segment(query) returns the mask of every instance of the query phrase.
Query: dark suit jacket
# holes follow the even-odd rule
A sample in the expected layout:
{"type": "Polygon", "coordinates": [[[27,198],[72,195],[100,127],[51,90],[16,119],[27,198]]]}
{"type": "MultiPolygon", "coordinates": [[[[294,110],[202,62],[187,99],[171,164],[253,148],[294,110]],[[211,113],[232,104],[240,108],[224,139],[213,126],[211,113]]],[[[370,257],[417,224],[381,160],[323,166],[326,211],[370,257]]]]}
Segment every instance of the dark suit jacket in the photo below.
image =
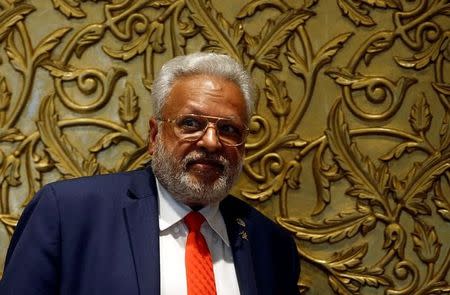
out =
{"type": "MultiPolygon", "coordinates": [[[[123,173],[89,177],[58,182],[47,185],[37,194],[24,211],[12,239],[7,255],[4,274],[0,284],[0,295],[97,295],[148,295],[160,293],[159,261],[159,233],[157,193],[155,180],[151,169],[123,173]]],[[[247,204],[231,196],[223,200],[220,206],[226,225],[231,245],[241,294],[298,294],[297,282],[299,274],[299,263],[295,243],[289,234],[247,204]]]]}

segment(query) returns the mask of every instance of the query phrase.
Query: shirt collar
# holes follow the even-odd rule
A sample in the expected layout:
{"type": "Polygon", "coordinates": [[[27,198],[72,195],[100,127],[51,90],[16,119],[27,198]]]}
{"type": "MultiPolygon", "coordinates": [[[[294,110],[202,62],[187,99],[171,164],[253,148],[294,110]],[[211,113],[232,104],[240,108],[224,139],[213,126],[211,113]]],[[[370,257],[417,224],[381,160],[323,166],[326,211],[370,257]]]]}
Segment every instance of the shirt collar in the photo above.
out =
{"type": "MultiPolygon", "coordinates": [[[[159,209],[159,227],[161,232],[171,227],[182,220],[188,213],[192,211],[190,207],[175,200],[162,184],[156,179],[158,193],[159,209]]],[[[218,234],[226,245],[230,247],[226,226],[219,208],[219,203],[217,202],[204,207],[199,211],[205,218],[210,227],[218,234]]]]}

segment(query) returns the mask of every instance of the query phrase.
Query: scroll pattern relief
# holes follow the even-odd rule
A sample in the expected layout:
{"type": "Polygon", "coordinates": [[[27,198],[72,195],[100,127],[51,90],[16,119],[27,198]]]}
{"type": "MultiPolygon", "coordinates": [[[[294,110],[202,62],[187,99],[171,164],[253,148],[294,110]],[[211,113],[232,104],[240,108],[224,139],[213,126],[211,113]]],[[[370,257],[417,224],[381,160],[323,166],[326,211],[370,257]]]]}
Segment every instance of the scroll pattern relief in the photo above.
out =
{"type": "Polygon", "coordinates": [[[11,236],[21,211],[11,209],[18,199],[24,206],[42,186],[46,175],[52,174],[67,178],[139,168],[147,164],[146,135],[138,131],[137,125],[148,118],[147,110],[141,117],[142,103],[148,96],[159,61],[197,50],[225,53],[241,61],[256,80],[259,99],[256,113],[252,118],[244,168],[246,184],[240,190],[242,197],[258,206],[272,202],[278,209],[273,218],[296,236],[303,261],[303,274],[299,287],[304,294],[450,294],[449,270],[450,266],[449,231],[450,213],[450,85],[448,79],[450,56],[450,2],[442,0],[403,1],[399,0],[270,1],[262,0],[230,2],[229,10],[239,7],[238,13],[220,10],[220,1],[200,0],[83,1],[75,0],[29,1],[0,0],[0,220],[11,236]],[[328,90],[332,99],[322,131],[310,138],[301,135],[309,123],[304,120],[317,102],[315,95],[325,81],[334,83],[328,90]],[[332,4],[344,29],[326,39],[320,32],[313,32],[310,24],[327,16],[321,11],[332,4]],[[39,26],[31,26],[32,18],[44,5],[54,8],[50,12],[68,21],[42,35],[37,33],[39,26]],[[293,214],[302,203],[302,178],[312,174],[316,195],[312,211],[303,216],[293,214]],[[34,131],[26,132],[21,127],[33,95],[39,95],[39,108],[34,131]],[[88,147],[71,140],[71,131],[77,128],[102,130],[88,147]],[[388,141],[383,155],[374,156],[364,142],[365,137],[388,141]],[[101,50],[110,65],[104,68],[86,56],[94,50],[101,50]],[[51,82],[45,90],[37,88],[37,72],[44,72],[51,82]],[[105,162],[102,157],[127,142],[129,149],[105,162]],[[314,272],[327,276],[329,287],[314,285],[314,272]],[[142,80],[132,80],[131,63],[139,61],[142,80]],[[387,58],[394,66],[376,67],[374,60],[387,58]],[[379,249],[368,241],[373,238],[384,241],[379,249]],[[326,252],[315,252],[314,245],[328,245],[326,252]],[[101,111],[115,104],[114,114],[101,111]],[[23,196],[15,194],[19,187],[26,191],[23,196]],[[350,201],[352,205],[338,206],[343,200],[350,201]],[[90,15],[90,11],[101,12],[102,17],[90,15]],[[389,22],[376,19],[386,15],[389,22]],[[390,125],[396,119],[401,127],[390,125]],[[306,162],[312,156],[312,165],[306,162]]]}

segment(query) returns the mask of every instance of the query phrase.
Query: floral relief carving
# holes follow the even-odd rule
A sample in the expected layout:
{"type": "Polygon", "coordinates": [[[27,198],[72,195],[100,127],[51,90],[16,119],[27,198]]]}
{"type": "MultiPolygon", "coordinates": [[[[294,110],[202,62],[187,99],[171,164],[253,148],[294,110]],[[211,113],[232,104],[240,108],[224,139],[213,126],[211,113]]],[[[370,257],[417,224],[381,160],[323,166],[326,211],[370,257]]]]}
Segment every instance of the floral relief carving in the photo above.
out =
{"type": "Polygon", "coordinates": [[[448,75],[450,59],[450,3],[445,0],[375,0],[235,1],[227,7],[215,0],[122,0],[100,1],[58,0],[0,0],[0,222],[4,228],[0,233],[0,241],[10,239],[22,209],[45,183],[53,180],[141,168],[150,160],[146,150],[146,122],[150,113],[148,99],[153,79],[162,62],[174,56],[199,50],[225,53],[242,62],[256,80],[258,104],[251,122],[242,179],[236,189],[240,196],[270,216],[296,237],[304,271],[298,286],[303,294],[450,294],[450,255],[448,230],[450,220],[450,84],[448,75]],[[41,11],[46,11],[54,23],[43,26],[41,11]]]}

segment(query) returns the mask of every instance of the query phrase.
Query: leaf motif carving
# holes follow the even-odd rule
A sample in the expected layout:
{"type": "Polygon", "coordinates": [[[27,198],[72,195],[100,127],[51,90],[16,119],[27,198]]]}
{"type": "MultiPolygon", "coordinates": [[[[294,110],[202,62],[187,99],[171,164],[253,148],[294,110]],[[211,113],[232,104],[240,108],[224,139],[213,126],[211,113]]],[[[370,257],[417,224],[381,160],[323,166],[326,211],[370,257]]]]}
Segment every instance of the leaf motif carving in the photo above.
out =
{"type": "Polygon", "coordinates": [[[304,58],[300,56],[297,50],[295,43],[294,38],[290,38],[287,43],[287,50],[285,54],[290,65],[291,66],[289,66],[293,73],[294,73],[302,77],[306,77],[305,76],[309,70],[310,65],[306,63],[304,58]]]}
{"type": "Polygon", "coordinates": [[[424,214],[428,215],[431,214],[431,210],[426,201],[428,192],[432,187],[438,177],[450,169],[450,153],[446,152],[446,153],[439,154],[429,158],[415,167],[408,175],[404,187],[405,187],[404,192],[400,197],[406,209],[414,215],[417,214],[424,214]]]}
{"type": "Polygon", "coordinates": [[[447,4],[447,5],[442,6],[440,9],[440,13],[447,16],[450,16],[450,5],[447,4]]]}
{"type": "Polygon", "coordinates": [[[196,35],[198,31],[194,22],[190,17],[186,16],[187,17],[182,17],[182,15],[177,13],[176,15],[171,15],[170,26],[171,45],[173,53],[177,56],[184,54],[186,45],[188,39],[196,35]]]}
{"type": "Polygon", "coordinates": [[[326,64],[331,62],[336,53],[342,48],[345,43],[353,34],[353,33],[349,32],[351,33],[344,33],[337,36],[331,40],[326,43],[325,45],[320,48],[315,57],[313,63],[315,67],[320,67],[326,64]]]}
{"type": "Polygon", "coordinates": [[[407,182],[408,184],[416,180],[414,179],[422,169],[423,166],[422,163],[418,162],[414,162],[411,169],[408,172],[403,181],[406,185],[407,182]]]}
{"type": "Polygon", "coordinates": [[[5,77],[1,76],[0,77],[0,112],[3,111],[7,110],[9,108],[11,97],[11,92],[9,91],[5,77]]]}
{"type": "Polygon", "coordinates": [[[364,57],[365,64],[369,66],[370,62],[375,55],[380,53],[392,47],[392,46],[394,42],[394,38],[395,36],[393,32],[382,32],[378,34],[376,35],[378,35],[376,39],[372,41],[371,42],[369,46],[367,48],[364,57]]]}
{"type": "Polygon", "coordinates": [[[425,222],[417,218],[414,227],[414,231],[412,234],[414,245],[414,250],[418,255],[421,260],[426,263],[434,263],[438,259],[440,251],[441,245],[438,240],[437,234],[433,226],[428,226],[425,222]]]}
{"type": "Polygon", "coordinates": [[[33,58],[33,62],[36,64],[40,64],[41,61],[49,57],[52,50],[59,44],[61,40],[65,35],[65,34],[71,30],[71,28],[60,28],[47,36],[38,44],[34,52],[33,58]]]}
{"type": "Polygon", "coordinates": [[[412,57],[408,58],[394,57],[397,63],[401,66],[407,68],[413,68],[419,70],[424,68],[430,64],[431,62],[435,62],[439,55],[447,50],[448,42],[450,42],[450,31],[446,31],[446,32],[442,34],[441,38],[423,51],[415,54],[412,57]]]}
{"type": "Polygon", "coordinates": [[[237,60],[243,60],[238,49],[238,45],[243,35],[243,27],[238,23],[231,25],[223,16],[223,15],[213,8],[210,0],[203,1],[197,0],[191,0],[185,2],[192,14],[190,15],[198,27],[202,28],[201,34],[207,39],[209,43],[206,48],[214,51],[227,54],[237,60]]]}
{"type": "Polygon", "coordinates": [[[329,76],[335,80],[339,85],[348,86],[352,86],[353,89],[359,89],[368,83],[368,77],[366,77],[359,73],[352,73],[347,69],[342,69],[338,68],[340,69],[331,69],[326,72],[329,76]]]}
{"type": "Polygon", "coordinates": [[[390,175],[387,170],[383,170],[387,175],[381,176],[383,174],[379,169],[386,169],[381,165],[378,170],[370,159],[361,153],[355,143],[351,141],[347,124],[345,121],[340,102],[338,102],[333,107],[330,114],[328,122],[328,128],[326,131],[328,142],[337,162],[344,171],[346,176],[352,185],[346,193],[352,196],[362,199],[367,199],[376,202],[380,204],[384,204],[383,191],[379,191],[385,189],[384,184],[388,182],[390,175]],[[380,184],[380,177],[382,177],[383,182],[380,184]]]}
{"type": "Polygon", "coordinates": [[[140,110],[138,103],[138,98],[135,93],[133,86],[127,81],[125,92],[119,98],[119,115],[121,120],[125,123],[130,123],[134,122],[137,118],[140,110]]]}
{"type": "Polygon", "coordinates": [[[19,218],[16,216],[1,214],[0,215],[0,221],[1,221],[6,225],[8,225],[14,227],[17,225],[19,218]]]}
{"type": "MultiPolygon", "coordinates": [[[[433,294],[431,295],[438,294],[450,294],[450,284],[449,284],[445,281],[438,281],[438,282],[431,284],[429,289],[427,290],[428,292],[428,294],[433,294]]],[[[450,8],[449,9],[450,11],[450,8]]]]}
{"type": "Polygon", "coordinates": [[[17,157],[13,154],[9,155],[4,159],[3,158],[3,152],[2,154],[2,160],[0,168],[0,182],[6,181],[9,185],[14,187],[19,186],[21,183],[20,177],[21,179],[20,169],[21,163],[21,159],[17,157]]]}
{"type": "Polygon", "coordinates": [[[328,266],[331,268],[338,271],[343,271],[351,269],[362,264],[362,260],[367,253],[368,249],[368,244],[363,244],[351,248],[340,253],[334,253],[328,260],[327,258],[328,266]]]}
{"type": "Polygon", "coordinates": [[[96,173],[102,174],[106,173],[110,173],[111,172],[107,169],[99,165],[96,158],[94,154],[90,154],[88,158],[89,159],[83,159],[82,164],[81,162],[83,171],[85,171],[86,175],[93,175],[96,173]]]}
{"type": "Polygon", "coordinates": [[[4,224],[10,236],[12,235],[14,230],[16,227],[20,217],[8,214],[0,214],[0,222],[4,224]]]}
{"type": "Polygon", "coordinates": [[[9,35],[10,32],[17,22],[21,21],[30,13],[35,10],[35,7],[29,4],[21,3],[11,8],[1,11],[0,16],[0,42],[9,35]]]}
{"type": "Polygon", "coordinates": [[[280,52],[280,47],[290,35],[292,31],[301,25],[303,25],[314,13],[310,11],[301,9],[302,10],[289,10],[285,12],[274,21],[269,19],[266,24],[262,29],[258,39],[258,46],[253,51],[253,48],[249,48],[250,55],[254,57],[256,64],[266,71],[281,69],[281,64],[277,58],[280,52]]]}
{"type": "MultiPolygon", "coordinates": [[[[99,168],[94,165],[86,165],[86,161],[78,150],[72,145],[64,134],[63,134],[58,126],[58,115],[55,110],[54,103],[54,95],[49,95],[44,98],[40,107],[39,118],[37,123],[41,136],[42,140],[46,147],[46,150],[55,162],[55,166],[58,168],[65,178],[86,176],[91,175],[99,168]]],[[[87,162],[92,161],[93,160],[87,160],[87,162]]]]}
{"type": "Polygon", "coordinates": [[[281,224],[285,228],[292,232],[299,238],[303,240],[308,240],[314,243],[321,243],[327,241],[331,243],[336,243],[346,238],[350,238],[356,235],[359,231],[363,234],[366,234],[375,227],[377,220],[369,208],[361,206],[359,206],[354,210],[340,213],[334,218],[325,219],[324,221],[320,223],[304,220],[284,218],[277,218],[277,222],[281,224]]]}
{"type": "Polygon", "coordinates": [[[70,65],[64,65],[60,63],[58,63],[54,61],[44,61],[43,63],[43,67],[49,71],[52,76],[60,79],[64,81],[70,81],[75,79],[81,75],[82,75],[83,71],[83,70],[74,67],[70,65]]]}
{"type": "Polygon", "coordinates": [[[83,10],[79,7],[80,3],[76,0],[52,0],[54,7],[67,17],[70,18],[72,17],[77,18],[82,18],[86,17],[86,15],[83,10]]]}
{"type": "Polygon", "coordinates": [[[147,150],[147,146],[142,146],[137,149],[131,153],[124,153],[122,158],[120,162],[118,164],[115,170],[118,171],[129,171],[137,169],[140,169],[146,166],[150,160],[151,159],[151,155],[149,154],[147,150]]]}
{"type": "Polygon", "coordinates": [[[384,276],[380,270],[376,269],[368,269],[360,266],[362,263],[362,259],[366,256],[368,249],[368,244],[363,244],[351,248],[342,252],[336,253],[327,261],[328,267],[332,268],[332,275],[329,276],[329,282],[333,289],[339,294],[360,294],[360,288],[365,285],[374,287],[378,287],[381,285],[388,286],[392,284],[391,280],[384,276]]]}
{"type": "Polygon", "coordinates": [[[425,215],[431,215],[431,210],[430,206],[426,203],[427,195],[425,192],[420,192],[407,199],[405,203],[405,209],[409,211],[411,214],[416,215],[420,214],[425,215]]]}
{"type": "Polygon", "coordinates": [[[293,190],[299,189],[300,185],[300,177],[302,169],[302,167],[299,163],[295,161],[291,161],[288,166],[288,168],[285,175],[285,181],[288,187],[293,190]]]}
{"type": "Polygon", "coordinates": [[[312,64],[306,64],[305,60],[298,54],[294,41],[294,38],[290,38],[287,43],[287,49],[286,56],[290,64],[290,68],[294,73],[303,77],[310,71],[312,67],[317,69],[328,63],[330,63],[337,52],[342,48],[344,44],[354,33],[344,33],[337,36],[331,40],[321,47],[313,59],[312,64]]]}
{"type": "Polygon", "coordinates": [[[75,52],[76,56],[80,58],[89,45],[91,45],[99,41],[103,36],[105,32],[106,26],[103,24],[93,24],[83,29],[83,30],[82,34],[78,37],[76,42],[77,44],[75,48],[75,52]]]}
{"type": "Polygon", "coordinates": [[[402,7],[402,3],[398,0],[363,0],[361,1],[373,7],[386,8],[390,8],[401,9],[402,7]]]}
{"type": "Polygon", "coordinates": [[[36,170],[40,172],[47,172],[54,168],[54,165],[48,154],[44,150],[44,154],[43,156],[33,155],[33,160],[35,163],[36,170]]]}
{"type": "Polygon", "coordinates": [[[22,73],[24,73],[26,69],[26,65],[25,60],[21,53],[18,50],[15,43],[14,38],[14,34],[10,33],[7,39],[6,46],[5,50],[10,62],[15,69],[22,73]]]}
{"type": "Polygon", "coordinates": [[[34,149],[28,149],[26,155],[26,160],[25,165],[26,169],[26,173],[28,181],[28,192],[26,197],[20,206],[24,207],[31,201],[36,193],[42,186],[42,173],[48,172],[55,167],[49,157],[47,153],[44,151],[42,156],[37,154],[34,149]]]}
{"type": "Polygon", "coordinates": [[[6,130],[4,129],[0,129],[0,142],[15,142],[24,140],[26,138],[19,129],[15,128],[11,128],[6,130]]]}
{"type": "Polygon", "coordinates": [[[157,53],[161,53],[165,51],[164,40],[164,26],[162,23],[158,22],[153,22],[150,26],[153,31],[150,37],[150,38],[149,42],[151,46],[153,51],[157,53]]]}
{"type": "Polygon", "coordinates": [[[450,201],[445,195],[442,188],[442,179],[434,185],[434,195],[432,199],[437,209],[437,211],[442,218],[447,221],[450,222],[450,201]]]}
{"type": "Polygon", "coordinates": [[[95,153],[99,152],[99,151],[107,149],[112,144],[116,144],[120,142],[120,138],[123,134],[119,132],[110,132],[105,135],[93,146],[89,149],[90,152],[95,153]]]}
{"type": "Polygon", "coordinates": [[[291,99],[288,95],[285,82],[280,80],[274,75],[267,73],[265,81],[266,86],[264,89],[267,99],[267,103],[269,108],[275,116],[280,117],[284,117],[288,115],[290,111],[291,99]]]}
{"type": "Polygon", "coordinates": [[[170,6],[172,3],[173,5],[174,0],[154,0],[146,4],[150,7],[158,8],[170,6]]]}
{"type": "Polygon", "coordinates": [[[330,275],[328,279],[329,284],[334,292],[339,295],[359,295],[359,288],[350,283],[350,280],[346,279],[344,283],[335,276],[330,275]]]}
{"type": "Polygon", "coordinates": [[[433,88],[435,89],[440,93],[444,95],[450,95],[450,84],[446,83],[432,83],[433,88]]]}
{"type": "Polygon", "coordinates": [[[337,0],[337,3],[343,14],[348,16],[353,23],[358,26],[361,24],[361,25],[368,26],[372,26],[376,24],[373,20],[368,14],[369,12],[366,10],[360,7],[361,4],[357,2],[345,0],[337,0]]]}
{"type": "Polygon", "coordinates": [[[432,116],[430,110],[429,105],[424,95],[418,98],[416,102],[412,107],[409,121],[413,129],[418,133],[426,131],[430,128],[432,116]]]}
{"type": "Polygon", "coordinates": [[[369,286],[378,288],[380,286],[391,286],[392,282],[389,278],[376,272],[371,271],[363,269],[355,272],[349,272],[339,273],[332,277],[336,280],[340,281],[340,284],[335,284],[336,290],[339,294],[347,294],[351,295],[360,294],[360,288],[363,286],[369,286]]]}
{"type": "Polygon", "coordinates": [[[448,148],[450,144],[450,125],[449,127],[450,119],[450,111],[448,110],[446,110],[446,112],[442,121],[442,122],[439,133],[440,137],[440,150],[444,150],[448,148]]]}
{"type": "Polygon", "coordinates": [[[338,180],[342,176],[336,163],[330,164],[325,163],[323,157],[324,145],[322,145],[314,155],[313,164],[313,174],[315,185],[317,192],[317,198],[315,207],[312,215],[316,215],[322,212],[325,208],[331,201],[331,194],[330,190],[331,186],[330,180],[338,180]]]}
{"type": "Polygon", "coordinates": [[[419,146],[419,144],[415,142],[413,142],[407,141],[409,142],[404,142],[398,145],[384,155],[380,157],[380,160],[385,161],[389,161],[395,158],[395,159],[399,159],[405,153],[403,152],[408,152],[408,153],[412,152],[415,148],[419,146]]]}
{"type": "MultiPolygon", "coordinates": [[[[287,140],[287,141],[283,143],[282,147],[291,148],[297,148],[297,149],[305,146],[309,143],[308,142],[300,139],[295,139],[291,140],[287,140]]],[[[292,136],[296,138],[299,136],[295,134],[291,134],[292,136]]]]}

